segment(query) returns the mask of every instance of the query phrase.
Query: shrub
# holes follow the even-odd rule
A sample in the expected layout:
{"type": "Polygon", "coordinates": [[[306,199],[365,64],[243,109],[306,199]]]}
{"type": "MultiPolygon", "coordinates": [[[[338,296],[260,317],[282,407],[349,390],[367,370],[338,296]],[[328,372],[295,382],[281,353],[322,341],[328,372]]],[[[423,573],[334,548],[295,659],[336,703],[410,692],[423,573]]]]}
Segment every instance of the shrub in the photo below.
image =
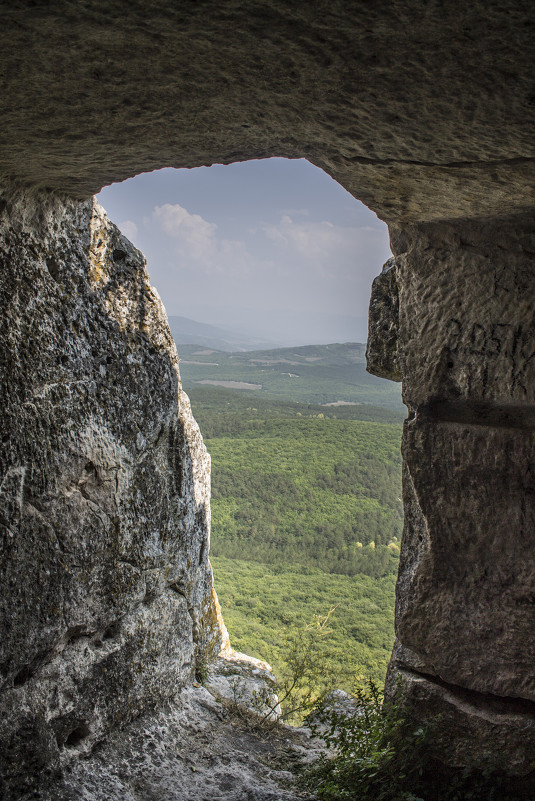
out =
{"type": "Polygon", "coordinates": [[[405,789],[409,785],[418,786],[422,768],[423,745],[428,733],[423,727],[410,726],[397,699],[385,704],[382,693],[371,679],[356,688],[354,699],[355,703],[355,712],[351,714],[337,711],[329,706],[329,700],[320,707],[311,726],[314,733],[322,738],[331,749],[331,754],[320,758],[305,774],[304,783],[307,789],[314,789],[321,801],[339,801],[343,799],[357,799],[361,801],[424,801],[419,796],[405,789]]]}
{"type": "MultiPolygon", "coordinates": [[[[336,686],[338,676],[329,658],[327,644],[327,639],[332,632],[328,627],[328,622],[336,608],[332,608],[326,616],[315,616],[313,622],[300,629],[294,629],[286,636],[284,644],[284,661],[277,674],[276,690],[277,694],[277,705],[280,705],[280,719],[290,723],[300,723],[305,715],[322,703],[325,698],[336,686]]],[[[274,705],[267,703],[269,710],[264,716],[266,723],[273,719],[274,705]]],[[[259,698],[259,704],[266,704],[266,698],[259,698]]]]}
{"type": "Polygon", "coordinates": [[[401,686],[394,699],[384,703],[382,693],[371,679],[355,689],[355,712],[350,714],[339,712],[329,706],[328,701],[320,707],[311,726],[315,734],[323,739],[331,750],[303,773],[302,784],[308,791],[312,790],[321,801],[520,801],[534,796],[514,789],[510,779],[496,771],[490,762],[485,768],[473,768],[469,766],[454,773],[431,756],[433,743],[440,720],[432,720],[424,727],[411,722],[401,702],[401,686]]]}

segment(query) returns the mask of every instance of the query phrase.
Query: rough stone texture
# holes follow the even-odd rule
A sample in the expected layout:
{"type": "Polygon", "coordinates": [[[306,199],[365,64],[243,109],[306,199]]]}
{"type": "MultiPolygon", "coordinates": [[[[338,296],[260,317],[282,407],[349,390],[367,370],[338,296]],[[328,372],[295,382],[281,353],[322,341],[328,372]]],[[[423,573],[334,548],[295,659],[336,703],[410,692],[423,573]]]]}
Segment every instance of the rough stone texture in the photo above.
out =
{"type": "Polygon", "coordinates": [[[394,257],[386,262],[380,275],[373,280],[368,319],[368,337],[366,351],[367,370],[375,375],[398,382],[402,380],[398,354],[399,334],[399,296],[396,273],[396,262],[394,257]]]}
{"type": "Polygon", "coordinates": [[[533,64],[535,8],[528,0],[451,0],[447,3],[425,3],[420,0],[336,0],[296,3],[285,0],[230,0],[214,2],[155,0],[148,9],[144,0],[109,0],[105,4],[57,0],[45,3],[12,3],[3,12],[0,45],[1,92],[0,174],[16,177],[26,183],[87,197],[108,183],[163,166],[187,167],[270,156],[305,157],[320,166],[387,220],[417,220],[511,213],[533,205],[534,113],[533,64]]]}
{"type": "Polygon", "coordinates": [[[275,721],[280,717],[282,712],[276,692],[276,679],[269,664],[263,661],[235,651],[229,647],[222,650],[217,658],[210,666],[203,684],[214,697],[225,700],[269,721],[275,721]]]}
{"type": "Polygon", "coordinates": [[[408,695],[423,717],[441,712],[448,749],[441,756],[458,764],[485,757],[510,772],[535,776],[533,736],[535,725],[535,586],[535,313],[533,303],[535,284],[535,238],[531,216],[506,220],[431,224],[393,233],[400,301],[399,356],[402,367],[404,397],[410,411],[403,435],[405,526],[397,594],[396,629],[398,640],[391,668],[391,686],[397,674],[409,679],[408,695]]]}
{"type": "MultiPolygon", "coordinates": [[[[404,400],[411,410],[439,402],[452,402],[464,404],[489,403],[496,413],[502,406],[520,421],[535,405],[535,380],[533,294],[535,287],[533,264],[535,250],[534,213],[502,219],[448,222],[391,229],[391,241],[396,257],[400,304],[400,358],[404,380],[404,400]]],[[[448,412],[436,409],[433,413],[444,417],[448,412]]],[[[472,417],[481,420],[478,409],[472,417]]]]}
{"type": "Polygon", "coordinates": [[[209,562],[209,459],[179,383],[177,354],[160,300],[148,281],[144,259],[108,220],[98,204],[18,196],[1,213],[0,330],[0,413],[3,442],[0,458],[0,570],[1,786],[4,799],[14,796],[44,770],[54,770],[87,751],[112,727],[122,724],[171,695],[194,673],[196,656],[216,654],[222,644],[209,562]]]}
{"type": "Polygon", "coordinates": [[[105,4],[61,0],[47,3],[11,3],[3,9],[0,42],[2,120],[0,158],[2,225],[1,409],[0,520],[2,527],[2,713],[8,789],[84,752],[111,727],[166,697],[192,672],[194,644],[220,630],[207,561],[206,456],[178,385],[176,354],[139,257],[90,204],[53,200],[52,192],[85,200],[103,185],[148,170],[272,156],[307,157],[390,222],[400,309],[386,291],[388,346],[377,313],[371,366],[402,377],[410,416],[404,437],[406,523],[397,599],[398,645],[389,675],[410,677],[408,696],[417,716],[442,713],[447,746],[439,758],[456,766],[485,752],[516,774],[530,770],[533,714],[533,433],[535,426],[533,315],[534,98],[533,69],[535,5],[521,0],[432,3],[415,0],[334,0],[302,4],[283,0],[151,2],[111,0],[105,4]],[[33,190],[13,198],[14,186],[33,190]]]}
{"type": "Polygon", "coordinates": [[[505,699],[482,693],[478,693],[445,683],[435,678],[401,667],[406,661],[406,650],[402,656],[396,647],[394,654],[396,669],[390,672],[387,682],[387,691],[392,692],[398,686],[397,682],[401,679],[402,697],[407,712],[430,726],[433,763],[444,781],[443,768],[445,764],[458,770],[467,767],[509,776],[512,796],[515,800],[521,798],[533,801],[533,740],[535,736],[535,718],[533,706],[519,699],[505,699]],[[397,662],[397,656],[401,656],[402,663],[397,662]]]}
{"type": "MultiPolygon", "coordinates": [[[[295,779],[288,767],[313,753],[319,754],[319,744],[311,741],[309,731],[280,725],[275,733],[257,727],[257,719],[238,704],[221,701],[211,686],[225,684],[230,672],[236,681],[236,696],[248,695],[251,685],[251,665],[242,660],[220,660],[210,674],[211,683],[207,688],[198,684],[184,689],[156,713],[147,714],[113,735],[87,759],[78,761],[66,770],[63,777],[41,788],[40,801],[295,801],[303,796],[291,790],[295,779]]],[[[271,689],[273,679],[263,671],[253,679],[257,690],[271,689]]],[[[20,801],[33,801],[31,794],[20,801]]]]}

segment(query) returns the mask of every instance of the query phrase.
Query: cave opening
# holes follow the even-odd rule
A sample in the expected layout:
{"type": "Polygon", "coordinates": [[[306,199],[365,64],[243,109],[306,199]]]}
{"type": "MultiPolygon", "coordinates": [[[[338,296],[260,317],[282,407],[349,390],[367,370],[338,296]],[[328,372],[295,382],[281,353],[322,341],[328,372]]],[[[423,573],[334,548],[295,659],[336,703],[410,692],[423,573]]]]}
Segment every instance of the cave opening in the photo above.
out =
{"type": "MultiPolygon", "coordinates": [[[[371,282],[391,255],[386,224],[329,175],[305,159],[272,158],[186,169],[164,169],[142,174],[104,188],[97,197],[118,227],[146,255],[151,281],[163,299],[171,324],[175,316],[191,318],[257,339],[255,344],[278,347],[366,340],[368,307],[371,282]]],[[[236,342],[236,349],[250,346],[236,342]]]]}
{"type": "MultiPolygon", "coordinates": [[[[12,4],[2,26],[4,83],[2,228],[3,292],[1,355],[5,376],[1,408],[3,446],[0,520],[7,545],[3,571],[2,677],[7,670],[8,689],[2,700],[3,790],[16,792],[55,761],[50,721],[65,714],[61,732],[90,719],[91,731],[67,753],[76,754],[171,695],[191,664],[176,632],[192,631],[192,612],[209,602],[205,573],[191,586],[190,606],[181,594],[184,575],[160,576],[157,529],[164,531],[189,480],[189,533],[197,529],[197,486],[188,472],[189,451],[196,449],[201,472],[205,467],[193,424],[185,414],[175,427],[168,415],[177,370],[161,342],[159,308],[148,291],[127,281],[125,251],[118,242],[110,270],[124,278],[106,293],[97,270],[87,278],[90,198],[105,183],[164,165],[186,166],[277,154],[309,156],[388,220],[399,270],[399,317],[404,389],[410,412],[404,443],[406,549],[399,582],[396,648],[390,674],[407,680],[407,696],[421,722],[437,711],[441,721],[436,753],[453,773],[492,763],[533,787],[533,717],[482,710],[451,688],[463,688],[485,704],[489,697],[535,699],[533,663],[534,442],[529,418],[534,405],[532,63],[534,27],[525,3],[458,4],[382,3],[369,10],[364,3],[296,4],[289,3],[175,4],[123,4],[112,1],[106,4],[12,4]],[[120,619],[120,629],[82,662],[83,637],[51,650],[69,630],[100,631],[120,619]],[[59,665],[63,691],[54,694],[43,652],[59,665]],[[124,331],[123,299],[148,325],[124,331]],[[185,472],[168,482],[159,467],[181,461],[185,472]],[[153,598],[164,598],[168,626],[155,616],[153,598]],[[87,481],[83,465],[95,464],[102,483],[87,481]],[[114,652],[115,668],[104,674],[101,663],[114,652]]],[[[130,268],[140,276],[143,268],[129,251],[130,268]]],[[[172,771],[181,784],[189,769],[172,771]]]]}
{"type": "Polygon", "coordinates": [[[98,198],[114,222],[146,256],[149,274],[163,301],[179,353],[181,378],[212,459],[212,517],[211,556],[217,589],[233,647],[279,666],[288,629],[296,631],[337,607],[329,622],[331,668],[340,672],[340,683],[350,690],[355,673],[383,682],[393,642],[394,587],[402,528],[400,435],[404,411],[398,386],[365,372],[367,318],[371,281],[391,255],[386,225],[335,181],[305,160],[268,159],[260,161],[143,174],[103,189],[98,198]]]}

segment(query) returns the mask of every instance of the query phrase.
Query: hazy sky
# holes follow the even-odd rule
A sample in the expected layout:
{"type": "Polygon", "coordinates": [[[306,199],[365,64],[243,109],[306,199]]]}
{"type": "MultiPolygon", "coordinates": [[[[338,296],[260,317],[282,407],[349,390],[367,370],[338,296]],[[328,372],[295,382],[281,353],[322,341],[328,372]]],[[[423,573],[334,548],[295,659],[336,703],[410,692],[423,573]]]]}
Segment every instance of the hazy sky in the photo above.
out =
{"type": "Polygon", "coordinates": [[[180,315],[282,344],[291,345],[364,340],[371,282],[390,254],[386,226],[326,174],[304,160],[271,159],[185,170],[167,169],[141,175],[103,190],[97,198],[126,236],[146,255],[151,279],[162,298],[169,315],[180,315]]]}

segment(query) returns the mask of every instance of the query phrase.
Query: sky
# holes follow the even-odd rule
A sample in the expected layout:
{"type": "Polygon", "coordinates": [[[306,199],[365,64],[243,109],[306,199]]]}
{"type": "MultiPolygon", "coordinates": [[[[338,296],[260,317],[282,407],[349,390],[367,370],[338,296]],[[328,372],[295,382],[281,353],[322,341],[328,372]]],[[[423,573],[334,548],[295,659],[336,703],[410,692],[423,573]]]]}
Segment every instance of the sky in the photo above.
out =
{"type": "Polygon", "coordinates": [[[324,344],[335,342],[363,342],[366,338],[366,319],[372,281],[390,255],[386,225],[319,168],[306,161],[275,158],[191,169],[166,169],[144,174],[106,188],[97,197],[114,223],[146,256],[150,278],[164,302],[168,315],[179,315],[281,345],[324,344]]]}

